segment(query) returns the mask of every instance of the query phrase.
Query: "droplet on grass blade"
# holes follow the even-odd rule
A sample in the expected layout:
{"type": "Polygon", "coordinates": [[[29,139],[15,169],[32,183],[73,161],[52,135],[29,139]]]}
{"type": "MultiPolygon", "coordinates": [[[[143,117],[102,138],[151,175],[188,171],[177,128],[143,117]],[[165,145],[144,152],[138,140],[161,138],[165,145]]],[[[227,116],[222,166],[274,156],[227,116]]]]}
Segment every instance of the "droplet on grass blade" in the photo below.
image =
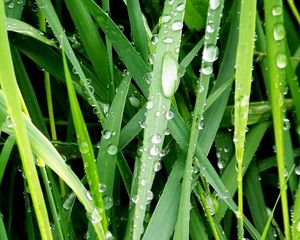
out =
{"type": "Polygon", "coordinates": [[[161,79],[162,83],[162,90],[165,97],[171,98],[175,93],[179,85],[178,72],[178,66],[177,61],[172,55],[172,53],[167,52],[164,56],[163,58],[162,73],[161,79]]]}

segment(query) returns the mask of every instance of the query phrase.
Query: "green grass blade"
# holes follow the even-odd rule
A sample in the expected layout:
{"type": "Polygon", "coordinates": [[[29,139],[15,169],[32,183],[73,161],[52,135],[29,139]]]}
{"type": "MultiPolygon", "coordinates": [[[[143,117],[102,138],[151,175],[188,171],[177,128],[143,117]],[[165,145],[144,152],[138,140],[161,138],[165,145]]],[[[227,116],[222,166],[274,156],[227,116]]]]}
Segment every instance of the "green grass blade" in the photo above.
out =
{"type": "Polygon", "coordinates": [[[97,167],[100,177],[101,182],[105,187],[106,191],[102,194],[107,198],[113,199],[113,194],[115,174],[115,170],[117,162],[117,154],[119,150],[119,144],[120,132],[123,114],[124,109],[131,78],[130,74],[126,74],[123,80],[117,90],[117,93],[113,101],[109,111],[108,116],[106,120],[105,126],[102,132],[102,137],[98,154],[97,159],[97,167]]]}
{"type": "Polygon", "coordinates": [[[293,224],[292,225],[292,239],[298,239],[300,237],[300,233],[299,229],[300,225],[300,185],[299,183],[297,190],[295,200],[294,208],[294,212],[292,220],[293,224]]]}
{"type": "Polygon", "coordinates": [[[22,163],[29,187],[32,199],[38,222],[41,234],[44,239],[52,239],[52,235],[50,229],[50,225],[41,187],[39,181],[28,137],[24,120],[22,115],[22,111],[20,101],[20,96],[18,87],[13,68],[13,66],[6,29],[5,15],[4,8],[4,3],[1,3],[0,8],[0,25],[2,30],[0,33],[0,45],[1,51],[0,58],[0,62],[3,69],[0,73],[0,83],[5,95],[8,110],[12,128],[15,134],[17,143],[21,157],[22,163]]]}
{"type": "Polygon", "coordinates": [[[138,0],[127,0],[127,8],[129,16],[131,28],[132,35],[136,46],[136,49],[140,52],[142,57],[143,57],[144,61],[147,61],[149,56],[149,47],[147,33],[145,28],[144,21],[142,13],[139,2],[138,0]]]}
{"type": "Polygon", "coordinates": [[[70,61],[78,74],[80,78],[80,81],[84,88],[87,96],[90,100],[91,103],[95,109],[96,114],[98,117],[102,125],[104,124],[104,118],[105,120],[104,114],[101,109],[99,104],[94,95],[94,91],[93,84],[89,83],[89,82],[84,73],[77,58],[76,57],[61,24],[52,5],[51,1],[47,0],[37,0],[38,5],[42,13],[43,13],[56,37],[61,46],[64,46],[64,50],[70,61]]]}
{"type": "Polygon", "coordinates": [[[6,140],[0,155],[0,186],[1,184],[6,167],[10,156],[14,145],[15,145],[15,137],[16,136],[12,135],[8,137],[7,140],[6,140]]]}
{"type": "Polygon", "coordinates": [[[252,70],[254,46],[255,23],[256,13],[256,0],[251,1],[243,0],[241,2],[241,9],[239,29],[239,38],[236,61],[236,69],[235,92],[234,100],[235,104],[234,111],[234,134],[235,152],[238,170],[237,178],[238,186],[238,207],[239,207],[237,215],[238,225],[238,238],[242,240],[244,235],[243,224],[243,166],[244,150],[246,130],[247,125],[249,104],[251,88],[252,70]]]}
{"type": "Polygon", "coordinates": [[[97,26],[95,24],[88,11],[84,5],[81,1],[74,1],[68,0],[65,1],[70,14],[79,33],[81,41],[91,62],[94,70],[98,78],[94,85],[98,84],[100,88],[107,88],[106,93],[107,95],[106,102],[113,96],[114,90],[111,85],[111,76],[109,68],[109,62],[107,54],[105,45],[98,32],[97,26]]]}
{"type": "MultiPolygon", "coordinates": [[[[267,55],[270,74],[269,76],[271,101],[272,107],[273,123],[275,136],[275,140],[277,160],[280,189],[285,188],[285,178],[284,174],[285,170],[284,151],[283,127],[284,111],[284,104],[283,106],[284,99],[283,90],[285,83],[286,73],[285,68],[286,68],[288,59],[285,53],[285,33],[282,13],[274,16],[272,12],[274,8],[282,8],[282,0],[277,0],[275,1],[264,1],[267,45],[267,55]]],[[[287,240],[291,239],[290,234],[290,230],[289,215],[287,195],[286,190],[283,190],[281,197],[281,202],[285,236],[287,240]]]]}
{"type": "MultiPolygon", "coordinates": [[[[100,221],[103,227],[104,233],[100,233],[99,237],[104,234],[108,231],[107,221],[105,213],[103,200],[102,195],[100,189],[100,182],[98,176],[93,147],[90,138],[79,104],[73,84],[69,70],[67,65],[67,61],[65,56],[63,53],[63,62],[65,70],[66,80],[71,110],[75,128],[79,147],[83,160],[86,174],[88,182],[96,209],[91,216],[91,221],[93,224],[100,221]]],[[[99,232],[96,233],[99,234],[99,232]]]]}
{"type": "Polygon", "coordinates": [[[8,240],[5,227],[3,220],[3,216],[4,215],[0,214],[0,235],[1,239],[6,240],[8,240]]]}
{"type": "Polygon", "coordinates": [[[219,27],[221,19],[224,1],[211,1],[209,5],[205,37],[204,38],[204,48],[202,54],[201,72],[200,79],[197,89],[197,94],[192,125],[190,133],[189,144],[186,161],[185,172],[184,172],[181,195],[180,203],[176,226],[175,228],[174,239],[178,240],[181,239],[188,239],[189,233],[189,222],[186,220],[190,218],[189,216],[192,172],[193,162],[197,142],[200,132],[203,128],[203,116],[206,98],[207,96],[210,78],[213,71],[213,62],[217,61],[218,55],[217,39],[219,32],[219,27]]]}

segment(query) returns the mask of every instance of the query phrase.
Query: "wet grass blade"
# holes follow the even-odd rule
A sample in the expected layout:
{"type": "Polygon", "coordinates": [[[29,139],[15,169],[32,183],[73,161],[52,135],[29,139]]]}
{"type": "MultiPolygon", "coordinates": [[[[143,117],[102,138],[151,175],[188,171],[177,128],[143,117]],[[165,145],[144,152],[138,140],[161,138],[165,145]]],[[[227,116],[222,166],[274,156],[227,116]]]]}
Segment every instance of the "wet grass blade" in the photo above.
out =
{"type": "Polygon", "coordinates": [[[252,72],[254,45],[255,24],[256,14],[256,0],[251,1],[243,0],[241,2],[239,30],[239,37],[236,61],[236,69],[235,92],[234,100],[235,104],[234,111],[234,136],[235,150],[238,172],[237,176],[238,188],[238,211],[236,216],[238,221],[238,238],[242,240],[244,236],[243,223],[243,163],[245,139],[248,117],[249,104],[251,88],[252,72]]]}
{"type": "Polygon", "coordinates": [[[22,115],[20,96],[18,87],[14,72],[6,28],[4,5],[3,1],[0,5],[0,24],[1,28],[0,35],[0,46],[1,50],[0,57],[0,62],[3,69],[0,73],[0,81],[4,94],[10,119],[11,123],[9,124],[15,134],[17,143],[19,150],[25,175],[28,183],[40,231],[42,237],[46,239],[52,239],[52,235],[50,229],[50,225],[42,191],[39,181],[28,136],[26,130],[25,122],[22,115]]]}
{"type": "Polygon", "coordinates": [[[6,140],[0,155],[0,186],[1,184],[6,167],[14,145],[15,145],[15,137],[16,136],[12,135],[8,137],[7,140],[6,140]]]}

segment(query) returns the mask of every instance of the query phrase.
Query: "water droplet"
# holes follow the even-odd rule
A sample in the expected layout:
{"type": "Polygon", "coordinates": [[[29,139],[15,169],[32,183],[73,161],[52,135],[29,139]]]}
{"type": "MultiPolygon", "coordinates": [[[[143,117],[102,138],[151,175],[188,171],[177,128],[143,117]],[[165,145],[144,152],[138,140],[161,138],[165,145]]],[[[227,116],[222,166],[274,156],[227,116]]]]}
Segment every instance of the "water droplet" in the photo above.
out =
{"type": "Polygon", "coordinates": [[[111,131],[107,130],[105,130],[104,132],[103,130],[102,136],[103,138],[108,140],[109,138],[110,140],[112,133],[111,135],[111,131]]]}
{"type": "Polygon", "coordinates": [[[150,155],[155,156],[159,155],[159,148],[155,145],[153,145],[150,150],[150,155]]]}
{"type": "Polygon", "coordinates": [[[105,236],[107,240],[108,239],[110,240],[113,239],[113,236],[111,232],[109,231],[108,231],[105,236]]]}
{"type": "Polygon", "coordinates": [[[169,128],[168,127],[165,131],[164,135],[167,136],[171,134],[171,132],[169,128]]]}
{"type": "Polygon", "coordinates": [[[164,55],[163,59],[162,74],[161,80],[162,78],[162,88],[164,96],[170,98],[174,95],[179,85],[178,72],[178,67],[177,60],[171,55],[173,54],[168,52],[164,55]]]}
{"type": "Polygon", "coordinates": [[[203,75],[208,75],[212,74],[213,70],[212,66],[210,65],[205,65],[207,66],[203,66],[201,69],[201,73],[205,74],[203,75]]]}
{"type": "Polygon", "coordinates": [[[147,196],[147,204],[151,204],[150,203],[152,200],[154,196],[152,191],[148,191],[147,196]]]}
{"type": "Polygon", "coordinates": [[[172,30],[177,31],[182,29],[183,27],[183,23],[179,21],[177,21],[173,23],[171,27],[172,30]]]}
{"type": "Polygon", "coordinates": [[[153,144],[157,144],[161,143],[161,136],[158,134],[154,134],[151,139],[151,141],[153,144]]]}
{"type": "Polygon", "coordinates": [[[104,196],[103,199],[104,210],[105,209],[110,209],[113,205],[113,201],[112,197],[107,195],[108,196],[104,196]]]}
{"type": "Polygon", "coordinates": [[[285,54],[283,53],[278,53],[276,57],[276,63],[277,67],[282,69],[286,67],[287,65],[287,58],[285,54]]]}
{"type": "Polygon", "coordinates": [[[84,154],[89,152],[89,146],[87,142],[85,141],[83,141],[79,143],[79,148],[80,152],[84,154]]]}
{"type": "Polygon", "coordinates": [[[206,31],[209,33],[213,33],[214,31],[214,26],[212,24],[208,24],[206,28],[206,31]]]}
{"type": "Polygon", "coordinates": [[[105,192],[107,188],[105,184],[101,183],[99,185],[99,190],[102,194],[103,193],[105,192]]]}
{"type": "Polygon", "coordinates": [[[160,162],[155,162],[153,166],[154,173],[155,172],[157,172],[161,170],[162,166],[160,162]]]}
{"type": "MultiPolygon", "coordinates": [[[[148,61],[150,65],[153,65],[155,61],[156,55],[157,54],[152,53],[154,54],[149,54],[148,61]]],[[[151,82],[147,82],[148,84],[151,82]]]]}
{"type": "Polygon", "coordinates": [[[108,154],[113,155],[115,155],[117,153],[118,149],[116,145],[112,144],[110,144],[107,148],[107,150],[108,154]]]}
{"type": "Polygon", "coordinates": [[[144,75],[144,80],[149,84],[150,84],[152,80],[153,74],[152,72],[149,72],[144,75]]]}
{"type": "Polygon", "coordinates": [[[185,5],[182,3],[181,3],[177,5],[176,10],[179,12],[183,11],[185,9],[185,5]]]}
{"type": "Polygon", "coordinates": [[[118,26],[118,28],[122,31],[120,32],[124,32],[124,26],[121,24],[116,25],[118,26]]]}
{"type": "Polygon", "coordinates": [[[152,101],[148,101],[146,105],[146,109],[148,109],[148,110],[153,108],[153,102],[152,101]]]}
{"type": "Polygon", "coordinates": [[[209,62],[213,62],[217,60],[218,59],[218,55],[219,51],[217,46],[213,45],[207,45],[204,47],[203,54],[203,60],[209,62]]]}
{"type": "Polygon", "coordinates": [[[287,131],[288,130],[289,130],[291,125],[289,119],[287,118],[286,117],[283,121],[283,129],[287,131]]]}
{"type": "Polygon", "coordinates": [[[276,41],[280,41],[280,40],[284,39],[285,35],[285,31],[284,27],[282,23],[279,23],[275,24],[273,32],[273,36],[276,41]]]}
{"type": "Polygon", "coordinates": [[[169,0],[169,5],[173,5],[174,4],[174,0],[169,0]]]}
{"type": "Polygon", "coordinates": [[[78,74],[78,73],[75,67],[73,67],[72,71],[74,74],[78,74]]]}
{"type": "Polygon", "coordinates": [[[300,174],[300,165],[299,165],[295,167],[295,174],[299,176],[300,174]]]}
{"type": "Polygon", "coordinates": [[[71,206],[75,197],[74,193],[72,193],[74,192],[70,193],[66,200],[65,200],[63,204],[63,208],[68,209],[66,210],[70,209],[71,206]]]}
{"type": "Polygon", "coordinates": [[[159,41],[158,35],[156,34],[151,37],[151,42],[153,45],[157,45],[157,44],[159,41]]]}
{"type": "Polygon", "coordinates": [[[6,124],[8,128],[12,128],[12,123],[9,115],[7,115],[6,118],[6,124]]]}
{"type": "Polygon", "coordinates": [[[199,88],[199,92],[202,93],[203,93],[205,89],[202,83],[201,85],[200,83],[199,88]]]}
{"type": "Polygon", "coordinates": [[[97,209],[94,209],[91,214],[90,219],[93,224],[97,223],[101,221],[101,218],[99,214],[97,209]]]}
{"type": "Polygon", "coordinates": [[[140,127],[144,129],[145,127],[145,122],[143,121],[139,121],[139,123],[140,127]]]}
{"type": "Polygon", "coordinates": [[[210,0],[209,3],[210,8],[213,10],[217,9],[220,5],[220,0],[210,0]]]}
{"type": "Polygon", "coordinates": [[[8,4],[8,8],[10,8],[10,9],[14,8],[14,2],[12,2],[8,4]]]}
{"type": "Polygon", "coordinates": [[[144,186],[146,185],[147,181],[144,179],[141,180],[141,185],[144,186]]]}
{"type": "Polygon", "coordinates": [[[89,191],[86,192],[86,196],[90,202],[91,201],[93,200],[93,199],[89,191]]]}
{"type": "Polygon", "coordinates": [[[134,96],[130,96],[129,99],[130,102],[133,107],[138,108],[140,104],[140,102],[138,98],[134,96]]]}
{"type": "Polygon", "coordinates": [[[173,119],[174,115],[174,113],[170,110],[171,111],[167,111],[165,117],[166,115],[166,119],[169,120],[173,119]]]}
{"type": "Polygon", "coordinates": [[[273,7],[272,11],[272,15],[275,16],[280,16],[283,12],[283,10],[281,6],[276,6],[274,7],[273,7]]]}
{"type": "Polygon", "coordinates": [[[217,165],[220,170],[222,170],[225,166],[226,164],[224,160],[220,159],[218,159],[217,165]]]}
{"type": "Polygon", "coordinates": [[[245,106],[249,105],[249,96],[248,95],[244,95],[241,99],[240,101],[240,105],[241,107],[245,107],[245,106]]]}
{"type": "Polygon", "coordinates": [[[134,195],[131,199],[134,204],[135,202],[135,205],[138,201],[138,195],[134,195]]]}
{"type": "Polygon", "coordinates": [[[173,43],[174,39],[171,37],[167,37],[163,39],[163,42],[167,44],[169,44],[173,43]]]}
{"type": "Polygon", "coordinates": [[[163,15],[162,18],[162,23],[167,23],[171,20],[171,16],[169,15],[163,15]]]}

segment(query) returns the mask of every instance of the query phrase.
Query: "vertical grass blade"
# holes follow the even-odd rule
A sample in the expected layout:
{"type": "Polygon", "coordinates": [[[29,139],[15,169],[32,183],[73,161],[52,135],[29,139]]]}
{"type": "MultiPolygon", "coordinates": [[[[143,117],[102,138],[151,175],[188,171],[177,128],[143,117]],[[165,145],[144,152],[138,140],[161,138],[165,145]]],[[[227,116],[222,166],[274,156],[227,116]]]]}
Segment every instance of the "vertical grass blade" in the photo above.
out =
{"type": "Polygon", "coordinates": [[[6,102],[12,129],[15,133],[16,139],[20,154],[25,175],[26,176],[34,207],[42,238],[45,239],[52,239],[52,235],[50,229],[50,225],[41,187],[39,181],[28,136],[26,130],[26,128],[22,113],[21,105],[19,96],[19,92],[15,76],[13,66],[11,55],[9,47],[8,37],[6,28],[4,4],[3,1],[0,5],[0,47],[1,51],[0,56],[0,64],[3,68],[0,72],[0,83],[5,95],[6,102]]]}
{"type": "Polygon", "coordinates": [[[264,2],[265,14],[267,49],[267,55],[269,70],[270,93],[272,109],[273,123],[275,138],[276,151],[279,182],[280,188],[282,192],[281,197],[281,202],[285,236],[287,240],[291,239],[290,233],[289,212],[287,194],[286,190],[282,190],[285,188],[285,178],[284,174],[285,170],[284,151],[284,131],[283,127],[284,111],[284,95],[283,93],[285,85],[286,73],[285,67],[286,68],[288,61],[285,51],[285,32],[283,19],[282,0],[271,1],[265,0],[264,2]],[[277,15],[278,11],[274,13],[275,9],[281,9],[277,15]]]}
{"type": "Polygon", "coordinates": [[[224,1],[222,0],[210,1],[208,10],[208,14],[206,26],[206,30],[204,40],[204,47],[202,55],[201,71],[200,80],[198,86],[193,120],[190,135],[187,157],[183,179],[180,203],[176,226],[175,228],[174,239],[178,240],[181,239],[188,239],[189,234],[190,204],[191,185],[193,161],[195,154],[196,147],[200,131],[204,128],[203,124],[204,112],[208,90],[210,77],[213,72],[213,64],[218,58],[218,47],[216,46],[218,37],[224,1]]]}
{"type": "Polygon", "coordinates": [[[238,187],[238,210],[237,214],[238,226],[238,238],[242,240],[244,235],[243,224],[243,163],[245,139],[248,117],[250,94],[251,90],[252,70],[254,46],[255,23],[256,15],[256,0],[250,1],[242,0],[241,3],[238,47],[236,61],[236,70],[235,91],[234,102],[235,100],[234,113],[234,134],[235,152],[238,171],[237,177],[238,187]]]}
{"type": "Polygon", "coordinates": [[[12,151],[12,149],[15,143],[15,137],[14,135],[10,135],[5,142],[5,143],[1,152],[0,157],[0,186],[3,178],[3,177],[7,164],[8,161],[12,151]]]}
{"type": "Polygon", "coordinates": [[[66,78],[66,80],[71,109],[73,119],[76,132],[79,149],[81,153],[83,159],[87,180],[89,184],[93,200],[96,208],[93,211],[90,217],[92,224],[102,222],[103,229],[100,229],[100,231],[104,231],[104,233],[100,232],[100,234],[95,227],[95,229],[99,237],[104,234],[105,235],[108,230],[107,221],[105,213],[103,200],[102,195],[100,189],[100,184],[96,165],[95,160],[93,148],[89,135],[77,98],[71,77],[68,67],[66,58],[63,52],[63,60],[66,78]]]}

